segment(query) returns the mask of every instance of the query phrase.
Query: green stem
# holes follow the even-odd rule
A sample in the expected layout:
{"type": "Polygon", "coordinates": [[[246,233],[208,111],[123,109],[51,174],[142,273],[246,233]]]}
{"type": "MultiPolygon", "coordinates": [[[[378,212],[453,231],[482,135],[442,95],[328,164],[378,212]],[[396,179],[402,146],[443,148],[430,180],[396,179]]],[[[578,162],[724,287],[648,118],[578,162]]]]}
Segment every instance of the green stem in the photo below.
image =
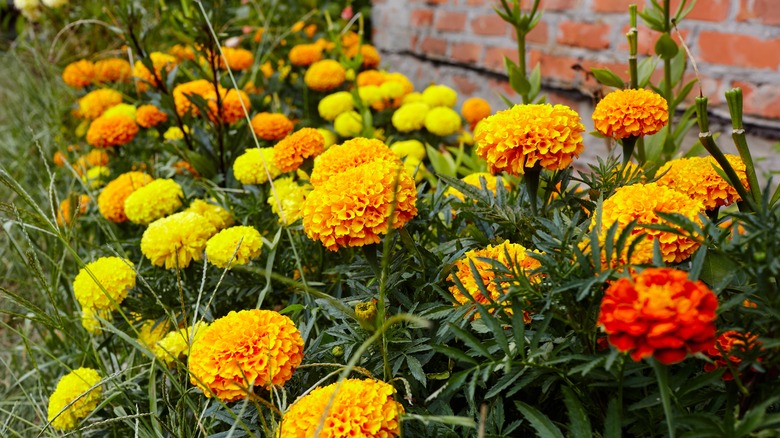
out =
{"type": "Polygon", "coordinates": [[[750,191],[753,197],[754,202],[758,205],[761,198],[761,193],[756,173],[755,166],[747,142],[743,124],[743,94],[741,88],[736,88],[726,92],[726,97],[732,120],[732,138],[743,162],[746,168],[746,174],[748,181],[750,191]]]}
{"type": "MultiPolygon", "coordinates": [[[[518,27],[516,29],[518,48],[518,65],[522,78],[527,79],[526,52],[526,34],[518,27]]],[[[521,95],[523,103],[526,104],[530,103],[529,95],[527,91],[521,95]]]]}
{"type": "Polygon", "coordinates": [[[656,375],[659,387],[664,413],[666,420],[669,438],[674,438],[675,434],[675,430],[674,425],[671,407],[671,391],[668,382],[668,371],[667,367],[654,359],[649,359],[652,365],[656,375]]]}
{"type": "MultiPolygon", "coordinates": [[[[636,143],[639,137],[632,136],[624,139],[621,142],[623,150],[623,168],[624,170],[632,156],[634,149],[636,143]]],[[[643,164],[644,157],[640,157],[641,164],[643,164]]]]}

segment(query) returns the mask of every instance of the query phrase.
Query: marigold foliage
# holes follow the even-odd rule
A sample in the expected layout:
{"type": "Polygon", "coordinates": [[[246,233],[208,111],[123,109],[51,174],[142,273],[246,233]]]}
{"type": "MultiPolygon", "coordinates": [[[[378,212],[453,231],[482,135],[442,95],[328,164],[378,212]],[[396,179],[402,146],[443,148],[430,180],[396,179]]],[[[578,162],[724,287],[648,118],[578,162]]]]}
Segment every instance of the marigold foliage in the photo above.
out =
{"type": "Polygon", "coordinates": [[[292,48],[289,53],[289,60],[292,65],[299,66],[308,66],[322,59],[322,47],[316,44],[300,44],[293,47],[292,48]]]}
{"type": "Polygon", "coordinates": [[[234,401],[245,397],[252,386],[270,387],[272,385],[282,385],[291,378],[294,371],[302,361],[304,344],[302,337],[290,318],[273,311],[254,309],[251,310],[232,311],[227,315],[214,321],[205,332],[198,342],[193,345],[188,364],[192,383],[202,389],[207,397],[214,396],[225,402],[234,401]]]}
{"type": "Polygon", "coordinates": [[[133,75],[133,68],[127,60],[119,58],[108,58],[106,59],[100,60],[95,63],[95,82],[101,83],[110,82],[127,82],[133,75]]]}
{"type": "Polygon", "coordinates": [[[687,272],[669,268],[649,268],[629,278],[620,278],[609,286],[602,300],[598,322],[608,334],[608,342],[623,352],[629,352],[634,361],[651,356],[665,365],[680,362],[689,354],[703,351],[713,344],[715,337],[715,324],[718,301],[714,293],[702,282],[689,280],[687,272]]]}
{"type": "Polygon", "coordinates": [[[311,183],[315,188],[332,177],[345,171],[363,164],[378,160],[400,162],[397,156],[385,143],[379,140],[359,137],[346,141],[340,145],[333,146],[322,154],[315,158],[315,163],[310,178],[311,183]]]}
{"type": "Polygon", "coordinates": [[[274,164],[283,172],[291,172],[297,170],[299,166],[303,163],[304,159],[316,156],[320,154],[324,151],[324,138],[317,129],[311,128],[303,128],[278,142],[274,147],[274,164]]]}
{"type": "Polygon", "coordinates": [[[426,116],[431,107],[426,102],[412,102],[410,103],[405,103],[398,108],[393,114],[391,120],[393,126],[400,132],[409,132],[422,129],[425,125],[426,116]]]}
{"type": "Polygon", "coordinates": [[[283,173],[280,169],[276,167],[274,160],[274,148],[269,147],[267,148],[252,148],[248,149],[234,161],[233,168],[235,178],[242,184],[265,184],[268,180],[269,174],[272,179],[283,173]]]}
{"type": "Polygon", "coordinates": [[[78,113],[80,117],[90,120],[98,119],[106,110],[122,102],[122,95],[117,91],[105,88],[95,90],[90,92],[78,100],[78,113]]]}
{"type": "Polygon", "coordinates": [[[442,106],[451,108],[454,107],[457,101],[457,92],[453,89],[445,85],[431,85],[422,92],[422,100],[432,108],[442,106]]]}
{"type": "Polygon", "coordinates": [[[616,90],[606,95],[597,105],[593,114],[594,125],[599,132],[608,137],[620,139],[654,134],[662,129],[668,121],[668,109],[666,100],[655,92],[642,89],[630,89],[626,90],[616,90]]]}
{"type": "Polygon", "coordinates": [[[90,368],[83,367],[74,370],[62,377],[50,397],[47,412],[47,419],[55,429],[66,431],[74,429],[79,421],[88,416],[98,405],[101,397],[102,389],[99,385],[93,389],[102,379],[98,372],[90,368]]]}
{"type": "Polygon", "coordinates": [[[150,224],[143,234],[141,241],[141,251],[155,266],[166,267],[164,269],[187,268],[192,260],[201,260],[208,239],[216,233],[216,229],[206,218],[199,214],[191,212],[180,212],[158,220],[150,224]]]}
{"type": "Polygon", "coordinates": [[[201,339],[208,326],[205,322],[196,322],[193,326],[189,326],[175,330],[169,332],[158,341],[156,343],[153,349],[155,356],[169,366],[177,360],[181,360],[190,354],[192,346],[201,339]]]}
{"type": "Polygon", "coordinates": [[[733,330],[725,332],[718,336],[710,346],[704,350],[704,354],[713,361],[704,365],[704,371],[711,372],[721,368],[726,368],[721,378],[725,381],[730,381],[734,379],[732,368],[737,369],[742,362],[742,356],[754,349],[759,349],[762,344],[758,339],[758,335],[753,334],[749,332],[741,332],[733,330]]]}
{"type": "Polygon", "coordinates": [[[316,91],[325,92],[330,91],[340,86],[346,78],[346,70],[340,63],[334,60],[327,59],[313,63],[307,70],[304,76],[304,82],[309,88],[316,91]]]}
{"type": "Polygon", "coordinates": [[[288,410],[283,417],[278,437],[284,438],[312,437],[319,425],[321,418],[325,415],[321,437],[344,438],[349,437],[392,438],[400,435],[400,415],[404,413],[404,407],[394,400],[395,390],[392,385],[376,380],[345,379],[341,384],[334,383],[325,387],[318,387],[307,395],[297,400],[288,410]],[[330,409],[325,413],[330,403],[330,409]]]}
{"type": "Polygon", "coordinates": [[[98,310],[115,309],[125,298],[130,290],[136,286],[136,277],[132,262],[118,257],[102,257],[82,267],[73,282],[74,295],[83,309],[98,310]]]}
{"type": "Polygon", "coordinates": [[[477,144],[477,154],[488,162],[488,168],[493,174],[505,171],[512,175],[525,174],[525,169],[537,166],[550,170],[565,169],[584,149],[582,135],[584,128],[577,113],[564,105],[533,104],[529,105],[516,105],[510,109],[499,112],[482,120],[476,128],[475,137],[477,144]]]}
{"type": "Polygon", "coordinates": [[[270,141],[281,140],[293,131],[294,127],[293,122],[283,114],[263,112],[254,116],[251,120],[251,125],[254,132],[259,138],[270,141]]]}
{"type": "Polygon", "coordinates": [[[150,128],[167,121],[167,114],[155,106],[150,104],[138,106],[136,114],[136,123],[144,128],[150,128]]]}
{"type": "Polygon", "coordinates": [[[234,219],[231,212],[220,206],[202,199],[195,199],[185,211],[193,212],[201,215],[205,217],[218,231],[233,225],[234,219]]]}
{"type": "Polygon", "coordinates": [[[127,217],[125,213],[125,200],[135,191],[154,180],[152,177],[142,172],[129,172],[121,175],[106,185],[101,192],[98,198],[98,204],[101,215],[108,220],[116,223],[120,223],[126,221],[127,217]]]}
{"type": "Polygon", "coordinates": [[[230,262],[230,267],[237,265],[244,265],[248,263],[259,256],[262,248],[263,242],[259,232],[254,228],[250,226],[235,226],[222,230],[208,240],[206,247],[206,255],[209,262],[220,268],[227,268],[230,262]]]}
{"type": "Polygon", "coordinates": [[[426,115],[424,122],[426,129],[433,134],[444,137],[456,133],[461,127],[461,119],[460,115],[449,107],[440,106],[432,108],[426,115]]]}
{"type": "Polygon", "coordinates": [[[304,203],[308,194],[312,189],[311,185],[307,184],[301,185],[294,181],[293,177],[285,177],[274,180],[274,189],[270,191],[267,202],[271,207],[272,211],[279,217],[278,222],[288,226],[294,223],[302,217],[304,203]],[[280,203],[277,199],[281,199],[280,203]]]}
{"type": "Polygon", "coordinates": [[[353,97],[349,92],[343,91],[328,95],[321,100],[318,105],[318,112],[322,118],[328,121],[332,121],[339,115],[346,112],[352,111],[354,107],[353,97]]]}
{"type": "Polygon", "coordinates": [[[80,89],[92,83],[95,79],[96,75],[96,71],[94,63],[86,59],[82,59],[66,66],[62,74],[63,81],[68,85],[74,88],[80,89]]]}
{"type": "Polygon", "coordinates": [[[492,114],[492,109],[489,103],[483,99],[478,97],[474,97],[466,100],[463,104],[461,112],[465,120],[469,123],[472,130],[475,128],[478,122],[492,114]]]}
{"type": "Polygon", "coordinates": [[[94,147],[105,148],[124,145],[134,139],[139,130],[138,126],[132,118],[124,114],[115,114],[102,116],[96,119],[91,123],[87,133],[87,142],[94,147]]]}
{"type": "MultiPolygon", "coordinates": [[[[482,187],[480,178],[484,178],[487,189],[491,190],[495,195],[497,192],[497,185],[498,177],[486,172],[477,172],[466,176],[466,177],[461,178],[461,181],[481,189],[482,187]]],[[[466,200],[465,195],[453,187],[449,187],[445,192],[445,194],[454,196],[462,202],[466,200]]],[[[511,187],[510,183],[503,178],[502,179],[504,186],[508,191],[511,187]]]]}
{"type": "MultiPolygon", "coordinates": [[[[715,169],[722,170],[712,156],[674,159],[668,162],[658,170],[657,174],[662,176],[656,181],[656,184],[668,187],[687,195],[691,198],[702,202],[706,210],[712,210],[719,207],[726,206],[741,199],[734,188],[725,179],[721,177],[715,169]]],[[[740,157],[733,155],[725,155],[728,161],[734,169],[744,187],[749,187],[745,171],[745,166],[740,157]]]]}
{"type": "Polygon", "coordinates": [[[142,187],[130,194],[125,201],[125,213],[131,222],[145,225],[171,214],[181,207],[184,194],[180,185],[171,179],[157,179],[142,187]]]}

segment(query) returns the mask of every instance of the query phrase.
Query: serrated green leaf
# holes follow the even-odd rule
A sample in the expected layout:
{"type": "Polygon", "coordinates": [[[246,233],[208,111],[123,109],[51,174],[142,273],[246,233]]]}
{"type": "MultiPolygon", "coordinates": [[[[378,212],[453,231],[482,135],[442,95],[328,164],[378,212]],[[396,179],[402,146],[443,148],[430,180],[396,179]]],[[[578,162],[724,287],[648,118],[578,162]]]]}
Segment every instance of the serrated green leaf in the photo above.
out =
{"type": "Polygon", "coordinates": [[[545,415],[535,408],[521,401],[515,401],[516,406],[537,432],[537,436],[543,438],[564,438],[564,436],[558,427],[545,415]]]}
{"type": "Polygon", "coordinates": [[[569,432],[572,438],[592,438],[593,436],[591,424],[586,412],[576,394],[568,387],[561,387],[564,397],[564,402],[567,408],[569,420],[569,432]]]}

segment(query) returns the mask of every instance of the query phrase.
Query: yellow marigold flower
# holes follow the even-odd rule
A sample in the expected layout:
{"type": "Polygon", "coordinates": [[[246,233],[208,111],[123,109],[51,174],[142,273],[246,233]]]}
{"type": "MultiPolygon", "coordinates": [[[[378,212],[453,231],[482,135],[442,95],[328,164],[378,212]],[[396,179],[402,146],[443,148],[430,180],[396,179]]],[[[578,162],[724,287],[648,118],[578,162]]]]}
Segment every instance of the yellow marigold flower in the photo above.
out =
{"type": "Polygon", "coordinates": [[[394,161],[376,160],[346,170],[318,185],[308,196],[303,206],[303,223],[305,231],[310,238],[321,241],[326,248],[335,252],[339,247],[358,246],[380,242],[380,235],[388,233],[388,222],[392,222],[393,228],[400,228],[417,214],[416,201],[417,195],[413,177],[403,169],[399,172],[400,164],[396,156],[394,161]],[[395,207],[391,219],[391,210],[394,203],[395,207]]]}
{"type": "Polygon", "coordinates": [[[87,171],[82,177],[82,181],[88,185],[92,188],[98,188],[102,186],[107,181],[110,176],[110,168],[103,166],[96,166],[87,170],[87,171]]]}
{"type": "Polygon", "coordinates": [[[260,255],[263,243],[259,232],[254,228],[250,226],[234,226],[226,229],[219,232],[208,240],[206,247],[206,252],[207,260],[219,268],[227,268],[230,262],[230,267],[237,265],[245,265],[260,255]]]}
{"type": "Polygon", "coordinates": [[[651,135],[661,130],[668,121],[668,108],[666,100],[658,94],[648,90],[640,89],[630,89],[626,90],[616,90],[606,95],[597,105],[593,114],[594,125],[599,132],[608,137],[612,137],[616,139],[622,139],[635,136],[651,135]]]}
{"type": "MultiPolygon", "coordinates": [[[[628,247],[619,255],[613,265],[620,266],[628,264],[647,264],[652,262],[654,241],[658,239],[664,262],[671,263],[678,263],[688,258],[700,246],[693,239],[668,232],[642,227],[647,224],[670,224],[658,216],[656,212],[667,213],[678,213],[701,226],[698,214],[704,210],[701,201],[691,199],[686,195],[655,183],[639,184],[621,187],[610,197],[603,202],[600,235],[600,248],[604,248],[608,229],[617,222],[618,228],[615,236],[619,236],[628,224],[636,218],[637,224],[631,235],[647,234],[637,243],[629,261],[627,255],[628,247]]],[[[590,227],[591,231],[596,225],[597,217],[594,215],[590,227]]]]}
{"type": "Polygon", "coordinates": [[[100,60],[95,63],[95,70],[96,74],[95,81],[100,83],[111,82],[126,82],[132,77],[133,73],[132,67],[127,60],[119,58],[110,58],[106,59],[100,60]]]}
{"type": "Polygon", "coordinates": [[[109,155],[105,150],[97,149],[93,149],[89,152],[79,157],[74,166],[75,169],[80,176],[89,169],[96,166],[106,166],[109,161],[109,155]]]}
{"type": "Polygon", "coordinates": [[[342,137],[349,138],[360,135],[363,128],[363,120],[359,113],[353,110],[338,115],[334,121],[334,129],[337,134],[342,137]]]}
{"type": "Polygon", "coordinates": [[[93,335],[99,335],[102,331],[102,324],[98,317],[99,317],[105,320],[112,320],[111,310],[95,310],[87,308],[82,309],[81,321],[83,328],[89,333],[93,335]]]}
{"type": "MultiPolygon", "coordinates": [[[[691,198],[702,202],[706,210],[712,210],[719,207],[728,205],[741,199],[735,189],[724,179],[718,173],[715,169],[721,168],[713,157],[702,157],[682,158],[674,160],[668,162],[658,170],[657,174],[662,175],[655,183],[661,186],[666,186],[687,195],[691,198]]],[[[734,169],[744,187],[749,187],[745,171],[745,165],[739,156],[731,155],[726,155],[727,160],[734,169]]]]}
{"type": "Polygon", "coordinates": [[[164,82],[168,73],[174,68],[178,61],[176,57],[162,52],[152,52],[149,56],[155,71],[154,74],[148,70],[146,66],[140,61],[135,62],[133,70],[133,76],[138,79],[137,84],[138,89],[142,92],[147,90],[149,85],[155,87],[159,87],[158,78],[164,82]]]}
{"type": "Polygon", "coordinates": [[[358,88],[358,93],[361,100],[365,105],[373,105],[383,101],[384,97],[381,90],[379,86],[375,85],[367,85],[358,88]]]}
{"type": "Polygon", "coordinates": [[[272,64],[268,61],[261,65],[260,69],[266,79],[271,77],[272,76],[274,72],[272,64]]]}
{"type": "Polygon", "coordinates": [[[276,167],[274,159],[274,148],[269,147],[267,148],[252,148],[248,149],[234,161],[233,168],[235,178],[242,184],[263,184],[268,181],[269,174],[272,179],[283,172],[276,167]]]}
{"type": "Polygon", "coordinates": [[[366,70],[357,74],[356,80],[358,87],[362,87],[370,85],[374,85],[379,86],[385,82],[386,78],[385,74],[381,71],[375,70],[366,70]]]}
{"type": "Polygon", "coordinates": [[[493,173],[505,171],[513,175],[524,174],[526,168],[532,168],[537,165],[549,170],[565,169],[583,150],[582,135],[584,128],[577,113],[565,105],[532,104],[530,105],[516,105],[510,109],[499,112],[481,121],[476,129],[477,154],[487,161],[489,170],[493,173]]]}
{"type": "Polygon", "coordinates": [[[425,116],[425,126],[428,131],[436,135],[443,137],[453,134],[461,128],[461,119],[460,115],[449,107],[433,107],[425,116]]]}
{"type": "Polygon", "coordinates": [[[131,222],[145,225],[171,214],[181,207],[184,194],[180,185],[171,179],[157,179],[142,187],[130,194],[125,201],[125,213],[131,222]]]}
{"type": "Polygon", "coordinates": [[[169,54],[175,56],[179,62],[186,61],[184,60],[195,61],[195,53],[191,47],[179,44],[176,44],[169,49],[169,54]]]}
{"type": "Polygon", "coordinates": [[[185,211],[193,212],[203,216],[215,227],[217,231],[222,230],[233,225],[234,223],[234,218],[230,212],[219,205],[208,202],[202,199],[195,199],[185,211]]]}
{"type": "Polygon", "coordinates": [[[74,295],[83,309],[98,310],[111,310],[116,309],[126,297],[129,290],[136,286],[136,275],[133,269],[133,263],[128,260],[117,257],[102,257],[82,267],[73,282],[74,295]]]}
{"type": "Polygon", "coordinates": [[[296,170],[302,164],[305,159],[316,156],[324,151],[324,138],[315,128],[303,128],[298,131],[286,137],[277,143],[274,147],[274,164],[283,172],[290,172],[296,170]]]}
{"type": "Polygon", "coordinates": [[[350,436],[394,438],[401,434],[400,415],[404,413],[404,407],[394,399],[395,390],[392,385],[376,380],[345,379],[339,387],[337,382],[325,387],[319,387],[295,402],[288,410],[283,417],[278,434],[279,438],[293,438],[313,436],[320,424],[321,419],[325,414],[321,437],[345,438],[350,436]]]}
{"type": "Polygon", "coordinates": [[[465,120],[469,123],[472,130],[475,128],[478,122],[492,114],[492,110],[490,104],[484,99],[475,97],[466,100],[463,104],[462,109],[462,114],[465,120]]]}
{"type": "Polygon", "coordinates": [[[397,72],[393,72],[391,73],[387,73],[384,75],[385,79],[385,82],[391,82],[401,84],[403,88],[403,95],[405,96],[414,91],[414,85],[406,76],[401,73],[397,72]]]}
{"type": "Polygon", "coordinates": [[[167,114],[155,106],[150,104],[145,104],[137,108],[136,115],[136,120],[137,124],[144,128],[150,128],[167,121],[167,114]]]}
{"type": "Polygon", "coordinates": [[[196,322],[192,327],[188,326],[180,329],[169,332],[160,340],[156,342],[156,344],[152,350],[157,358],[169,366],[178,360],[190,355],[191,349],[195,344],[201,340],[209,325],[203,322],[196,322]]]}
{"type": "Polygon", "coordinates": [[[393,106],[397,106],[397,104],[400,104],[401,100],[407,93],[407,92],[403,83],[394,81],[387,81],[379,86],[381,92],[384,99],[391,102],[393,106]]]}
{"type": "Polygon", "coordinates": [[[411,156],[420,161],[424,160],[426,157],[426,150],[424,144],[418,140],[411,139],[413,140],[399,141],[390,145],[390,149],[400,158],[411,156]]]}
{"type": "Polygon", "coordinates": [[[273,311],[253,309],[252,310],[232,311],[225,316],[214,321],[205,332],[199,342],[193,345],[188,364],[192,383],[202,389],[207,397],[215,396],[226,403],[244,398],[252,386],[264,387],[268,388],[272,385],[282,385],[291,378],[294,371],[302,362],[304,342],[299,332],[290,318],[273,311]]]}
{"type": "Polygon", "coordinates": [[[89,120],[93,120],[98,118],[108,109],[122,102],[122,95],[118,91],[103,88],[95,90],[90,92],[78,100],[79,109],[78,112],[81,117],[89,120]]]}
{"type": "Polygon", "coordinates": [[[184,133],[180,128],[176,126],[171,126],[173,127],[168,128],[164,134],[163,133],[163,138],[170,141],[182,140],[184,137],[184,133]]]}
{"type": "MultiPolygon", "coordinates": [[[[456,262],[453,273],[448,276],[448,281],[455,284],[449,287],[449,291],[460,305],[469,305],[473,300],[485,306],[488,310],[497,311],[490,303],[491,299],[508,314],[513,314],[509,300],[503,301],[499,299],[508,292],[510,284],[497,270],[495,263],[505,266],[509,270],[518,270],[524,274],[541,266],[539,261],[528,255],[528,252],[539,253],[538,251],[530,251],[521,245],[506,241],[498,245],[488,245],[486,249],[468,251],[463,258],[456,262]],[[490,300],[482,294],[476,280],[475,275],[469,263],[473,263],[482,282],[490,295],[490,300]],[[456,277],[470,297],[463,294],[453,278],[456,277]],[[494,260],[494,264],[485,259],[494,260]]],[[[525,311],[523,316],[525,324],[531,322],[529,314],[525,311]]]]}
{"type": "Polygon", "coordinates": [[[98,406],[101,396],[102,390],[101,386],[96,386],[102,379],[98,372],[94,369],[82,367],[72,371],[61,378],[49,400],[47,412],[47,419],[56,430],[67,431],[75,428],[78,421],[88,416],[98,406]]]}
{"type": "Polygon", "coordinates": [[[312,189],[311,185],[307,184],[302,186],[295,182],[292,177],[285,177],[274,180],[274,189],[270,193],[267,202],[271,207],[273,212],[279,217],[278,222],[288,226],[294,223],[302,217],[303,205],[308,194],[312,189]],[[282,202],[278,202],[276,194],[281,201],[282,202]],[[282,212],[280,212],[280,203],[281,207],[282,212]]]}
{"type": "Polygon", "coordinates": [[[65,198],[60,204],[57,213],[57,219],[56,217],[57,224],[61,226],[70,225],[74,219],[86,213],[90,199],[88,195],[83,194],[73,198],[77,204],[77,209],[71,209],[71,197],[65,198]]]}
{"type": "Polygon", "coordinates": [[[413,102],[411,103],[405,103],[394,112],[391,119],[393,126],[400,132],[409,132],[422,129],[425,125],[426,116],[430,109],[429,104],[422,102],[413,102]]]}
{"type": "Polygon", "coordinates": [[[363,164],[378,160],[390,161],[400,165],[399,157],[383,142],[375,139],[353,138],[340,145],[331,147],[324,153],[317,157],[310,178],[311,184],[316,187],[322,184],[327,180],[336,175],[363,164]]]}
{"type": "Polygon", "coordinates": [[[301,21],[297,21],[291,28],[291,33],[299,32],[300,31],[304,28],[305,24],[305,22],[301,21]]]}
{"type": "Polygon", "coordinates": [[[253,130],[257,136],[265,140],[273,141],[282,139],[292,132],[294,128],[294,123],[283,114],[279,113],[273,113],[263,112],[254,116],[251,120],[251,125],[253,130]]]}
{"type": "Polygon", "coordinates": [[[169,325],[167,321],[158,322],[153,320],[146,320],[138,330],[139,334],[137,340],[140,344],[146,347],[150,350],[153,350],[158,342],[163,339],[168,332],[169,325]]]}
{"type": "Polygon", "coordinates": [[[332,121],[340,114],[353,110],[354,108],[353,96],[349,92],[341,91],[327,96],[320,101],[318,105],[318,112],[322,118],[328,121],[332,121]]]}
{"type": "Polygon", "coordinates": [[[91,84],[95,80],[96,72],[94,63],[86,59],[82,59],[66,66],[62,74],[63,81],[69,86],[79,89],[91,84]]]}
{"type": "Polygon", "coordinates": [[[454,107],[457,101],[457,92],[451,88],[445,85],[431,85],[423,91],[422,96],[423,101],[428,104],[432,108],[442,106],[451,108],[454,107]]]}
{"type": "Polygon", "coordinates": [[[411,92],[405,96],[402,100],[402,105],[405,105],[411,103],[420,102],[424,103],[422,93],[416,92],[411,92]]]}
{"type": "Polygon", "coordinates": [[[346,80],[346,70],[340,63],[334,60],[327,59],[313,63],[307,70],[304,76],[304,82],[309,88],[316,91],[325,92],[332,90],[340,86],[346,80]]]}
{"type": "Polygon", "coordinates": [[[292,65],[301,66],[308,66],[322,59],[322,46],[315,44],[299,44],[292,48],[289,53],[289,60],[292,65]]]}
{"type": "Polygon", "coordinates": [[[336,144],[338,139],[337,135],[333,132],[327,129],[321,128],[316,128],[324,138],[324,148],[327,149],[336,144]]]}
{"type": "Polygon", "coordinates": [[[190,262],[202,260],[204,250],[208,239],[216,233],[216,228],[202,215],[191,212],[179,212],[152,222],[143,234],[141,241],[141,251],[154,265],[171,269],[178,268],[183,269],[189,266],[190,262]]]}
{"type": "MultiPolygon", "coordinates": [[[[476,172],[478,173],[473,173],[461,179],[461,181],[481,189],[482,187],[480,177],[485,179],[487,189],[491,190],[495,195],[497,191],[497,183],[498,177],[486,172],[476,172]]],[[[463,203],[465,200],[465,195],[453,187],[450,187],[445,191],[445,195],[451,195],[456,197],[463,203]]],[[[506,180],[501,178],[505,188],[508,190],[512,187],[506,180]]]]}
{"type": "Polygon", "coordinates": [[[104,111],[101,117],[108,117],[120,114],[125,115],[129,117],[135,122],[136,116],[136,109],[133,105],[125,103],[121,103],[111,107],[104,111]]]}
{"type": "Polygon", "coordinates": [[[254,63],[254,56],[251,51],[241,48],[236,48],[226,47],[222,46],[222,54],[225,56],[220,56],[219,60],[221,69],[226,70],[229,66],[231,70],[238,71],[245,70],[251,67],[254,63]],[[224,63],[226,59],[228,63],[224,63]]]}
{"type": "Polygon", "coordinates": [[[121,175],[106,185],[101,192],[98,198],[98,204],[101,215],[108,220],[116,223],[120,223],[127,220],[124,209],[125,201],[134,191],[153,181],[153,178],[147,174],[140,172],[129,172],[121,175]]]}
{"type": "Polygon", "coordinates": [[[351,59],[355,58],[359,52],[362,57],[362,68],[375,68],[381,63],[381,57],[374,46],[367,44],[358,46],[357,45],[345,48],[345,55],[351,59]]]}
{"type": "Polygon", "coordinates": [[[132,141],[140,129],[133,119],[123,113],[96,118],[91,124],[87,132],[87,142],[94,147],[105,148],[123,145],[132,141]]]}

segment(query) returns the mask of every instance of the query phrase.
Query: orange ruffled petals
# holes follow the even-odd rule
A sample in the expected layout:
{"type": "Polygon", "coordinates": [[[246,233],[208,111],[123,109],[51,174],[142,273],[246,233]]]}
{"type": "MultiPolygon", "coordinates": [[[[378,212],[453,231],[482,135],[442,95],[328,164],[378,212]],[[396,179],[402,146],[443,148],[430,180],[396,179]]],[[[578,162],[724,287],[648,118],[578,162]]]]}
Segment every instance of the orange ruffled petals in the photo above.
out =
{"type": "Polygon", "coordinates": [[[132,141],[139,130],[138,126],[132,118],[124,114],[117,113],[117,114],[102,116],[95,120],[91,123],[87,133],[87,142],[94,147],[105,148],[123,145],[132,141]]]}
{"type": "Polygon", "coordinates": [[[704,352],[713,362],[704,365],[704,371],[711,372],[721,368],[727,368],[721,378],[725,381],[730,381],[734,379],[732,368],[737,369],[743,361],[741,357],[755,349],[760,349],[762,344],[758,339],[758,335],[753,334],[749,332],[744,333],[732,330],[722,333],[704,352]]]}
{"type": "Polygon", "coordinates": [[[292,132],[294,128],[294,123],[283,114],[263,112],[254,116],[251,120],[251,127],[257,136],[265,140],[273,141],[282,139],[292,132]]]}
{"type": "MultiPolygon", "coordinates": [[[[676,159],[668,162],[658,170],[657,174],[662,176],[655,183],[661,186],[666,186],[687,195],[691,198],[702,202],[706,210],[712,210],[719,207],[729,205],[735,201],[741,200],[735,189],[723,178],[719,175],[716,169],[721,170],[714,157],[708,156],[676,159]]],[[[734,169],[744,187],[749,187],[745,171],[746,167],[739,156],[731,155],[725,155],[728,161],[734,169]]]]}
{"type": "Polygon", "coordinates": [[[626,90],[616,90],[606,95],[597,105],[592,116],[597,130],[605,136],[617,139],[647,135],[651,135],[661,130],[668,123],[668,109],[666,100],[656,93],[642,89],[630,89],[626,90]]]}
{"type": "Polygon", "coordinates": [[[316,128],[303,128],[278,142],[274,147],[274,165],[283,172],[290,172],[298,169],[306,158],[317,156],[324,151],[324,137],[316,128]]]}
{"type": "Polygon", "coordinates": [[[333,146],[315,159],[315,164],[310,177],[311,184],[316,187],[322,184],[333,176],[366,163],[379,160],[394,162],[400,164],[401,162],[397,155],[383,142],[379,140],[358,137],[347,141],[340,145],[333,146]]]}

